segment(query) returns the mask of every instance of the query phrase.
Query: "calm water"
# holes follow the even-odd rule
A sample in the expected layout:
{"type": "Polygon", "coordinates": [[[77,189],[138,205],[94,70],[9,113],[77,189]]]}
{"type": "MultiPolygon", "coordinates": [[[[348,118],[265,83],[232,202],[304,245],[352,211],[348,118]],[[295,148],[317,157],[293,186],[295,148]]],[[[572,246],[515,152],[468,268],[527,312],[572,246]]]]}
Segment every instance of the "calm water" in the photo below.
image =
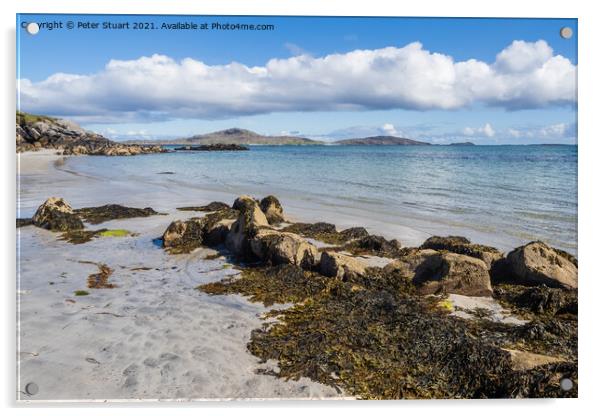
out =
{"type": "Polygon", "coordinates": [[[557,247],[577,253],[577,146],[477,146],[465,147],[443,146],[395,146],[377,147],[355,146],[255,146],[248,152],[187,152],[129,157],[98,157],[72,158],[67,162],[72,169],[95,175],[129,177],[156,181],[175,180],[184,185],[258,195],[272,193],[280,197],[307,201],[336,209],[351,208],[367,217],[386,216],[426,230],[431,233],[450,233],[465,229],[515,244],[535,239],[541,239],[557,247]],[[173,171],[176,175],[156,175],[162,171],[173,171]]]}

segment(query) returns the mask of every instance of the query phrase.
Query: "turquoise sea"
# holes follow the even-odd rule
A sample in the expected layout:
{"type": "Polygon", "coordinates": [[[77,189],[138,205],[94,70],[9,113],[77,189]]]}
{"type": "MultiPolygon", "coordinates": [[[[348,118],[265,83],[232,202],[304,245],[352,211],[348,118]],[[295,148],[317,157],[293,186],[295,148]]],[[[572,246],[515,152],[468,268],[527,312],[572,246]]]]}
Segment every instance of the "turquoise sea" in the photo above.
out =
{"type": "Polygon", "coordinates": [[[389,224],[399,223],[429,234],[461,234],[483,243],[499,243],[504,249],[535,239],[541,239],[552,245],[576,254],[577,250],[577,146],[535,145],[531,146],[251,146],[251,151],[233,152],[183,152],[126,157],[93,157],[69,158],[65,166],[75,171],[104,178],[128,178],[157,184],[162,182],[185,187],[224,191],[234,194],[246,193],[258,196],[273,194],[285,201],[296,201],[330,211],[334,217],[340,212],[352,212],[358,217],[357,224],[362,226],[362,218],[386,218],[389,224]],[[166,171],[174,174],[157,174],[166,171]]]}

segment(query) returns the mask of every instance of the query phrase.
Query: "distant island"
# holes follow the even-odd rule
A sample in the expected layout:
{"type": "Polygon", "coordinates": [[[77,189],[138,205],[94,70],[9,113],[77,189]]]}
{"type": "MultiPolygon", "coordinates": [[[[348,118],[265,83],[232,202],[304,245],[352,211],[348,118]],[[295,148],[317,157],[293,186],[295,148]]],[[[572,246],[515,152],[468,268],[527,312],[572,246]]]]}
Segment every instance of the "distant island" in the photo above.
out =
{"type": "Polygon", "coordinates": [[[334,144],[341,145],[359,145],[382,146],[407,145],[431,145],[430,143],[418,141],[406,138],[402,138],[393,136],[375,136],[371,137],[361,138],[348,139],[336,141],[335,140],[334,144]]]}
{"type": "Polygon", "coordinates": [[[449,143],[450,146],[475,146],[475,143],[466,141],[468,142],[461,142],[449,143]]]}
{"type": "MultiPolygon", "coordinates": [[[[248,145],[319,145],[324,144],[323,142],[301,137],[293,136],[276,136],[262,135],[249,130],[238,128],[232,128],[210,133],[195,135],[190,137],[170,140],[164,140],[158,141],[164,145],[206,145],[225,144],[248,145]]],[[[127,144],[155,144],[159,142],[155,140],[147,140],[143,141],[128,141],[127,144]]]]}

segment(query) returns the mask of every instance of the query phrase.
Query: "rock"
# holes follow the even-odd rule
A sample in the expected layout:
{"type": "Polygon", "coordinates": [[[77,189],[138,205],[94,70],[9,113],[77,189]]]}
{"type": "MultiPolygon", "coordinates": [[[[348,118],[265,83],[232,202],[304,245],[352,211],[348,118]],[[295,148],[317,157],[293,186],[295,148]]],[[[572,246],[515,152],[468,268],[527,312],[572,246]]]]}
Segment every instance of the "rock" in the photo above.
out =
{"type": "Polygon", "coordinates": [[[469,240],[463,237],[455,236],[442,237],[438,236],[434,236],[429,238],[421,245],[420,249],[425,249],[444,250],[481,259],[487,264],[488,268],[491,268],[492,264],[502,258],[503,254],[494,247],[476,244],[472,244],[469,240]]]}
{"type": "Polygon", "coordinates": [[[174,148],[174,151],[246,151],[250,150],[249,147],[241,145],[235,144],[230,144],[216,143],[218,144],[198,145],[194,146],[190,145],[181,146],[181,147],[174,148]]]}
{"type": "Polygon", "coordinates": [[[204,244],[211,247],[214,247],[225,243],[227,236],[240,212],[228,207],[204,216],[203,237],[204,244]]]}
{"type": "Polygon", "coordinates": [[[244,195],[237,198],[233,205],[233,209],[237,210],[239,214],[237,219],[232,226],[230,231],[227,236],[226,241],[226,245],[232,253],[242,258],[252,258],[255,256],[251,249],[250,242],[255,236],[261,227],[270,227],[265,215],[261,210],[257,201],[249,196],[244,195]]]}
{"type": "Polygon", "coordinates": [[[384,237],[375,235],[370,235],[354,240],[345,246],[345,248],[355,254],[368,254],[378,256],[394,258],[400,256],[400,242],[394,239],[387,241],[384,237]]]}
{"type": "Polygon", "coordinates": [[[308,270],[317,266],[319,259],[319,253],[316,247],[298,235],[291,233],[278,231],[264,228],[259,230],[256,234],[250,241],[250,247],[252,252],[256,258],[262,261],[273,265],[284,264],[291,264],[296,265],[308,270]]]}
{"type": "Polygon", "coordinates": [[[438,268],[441,262],[440,253],[434,250],[428,249],[416,250],[410,254],[404,256],[388,264],[384,269],[387,272],[397,271],[405,278],[413,281],[424,272],[429,272],[438,268]]]}
{"type": "Polygon", "coordinates": [[[24,227],[26,226],[33,225],[32,219],[30,218],[17,218],[16,221],[16,228],[24,227]]]}
{"type": "Polygon", "coordinates": [[[163,235],[163,247],[168,249],[173,254],[189,252],[203,245],[212,247],[220,245],[224,243],[232,225],[239,213],[231,208],[227,208],[207,215],[200,218],[194,218],[184,221],[180,220],[172,222],[163,235]]]}
{"type": "Polygon", "coordinates": [[[576,263],[570,260],[572,256],[560,250],[555,249],[539,241],[534,241],[515,249],[507,255],[507,266],[511,276],[509,276],[510,282],[515,284],[530,285],[539,285],[544,284],[551,287],[570,289],[576,289],[578,286],[578,271],[576,263]]]}
{"type": "Polygon", "coordinates": [[[484,261],[470,256],[447,252],[434,254],[421,251],[417,254],[409,257],[416,262],[412,263],[408,259],[408,268],[414,267],[415,272],[413,280],[417,287],[417,292],[422,295],[438,293],[451,293],[469,296],[491,296],[493,292],[487,266],[484,261]],[[425,261],[420,262],[421,256],[425,261]]]}
{"type": "Polygon", "coordinates": [[[270,224],[276,224],[280,223],[284,221],[283,210],[282,206],[277,198],[273,195],[269,195],[262,199],[260,203],[260,207],[262,211],[265,215],[267,219],[270,224]]]}
{"type": "Polygon", "coordinates": [[[164,248],[168,248],[173,253],[180,253],[189,252],[199,247],[203,244],[203,238],[205,221],[204,218],[193,218],[186,221],[179,220],[172,222],[162,236],[162,244],[164,248]]]}
{"type": "Polygon", "coordinates": [[[354,277],[363,275],[367,269],[366,265],[359,260],[351,256],[335,252],[330,252],[326,251],[322,253],[320,260],[320,273],[329,277],[336,277],[346,281],[354,277]]]}
{"type": "Polygon", "coordinates": [[[539,366],[555,363],[564,362],[562,358],[522,351],[502,348],[502,350],[507,352],[510,356],[511,366],[514,371],[527,371],[539,366]]]}
{"type": "Polygon", "coordinates": [[[71,207],[66,201],[61,198],[55,197],[51,197],[44,202],[37,210],[32,219],[32,223],[38,227],[47,229],[53,231],[66,231],[83,229],[84,227],[82,220],[76,215],[71,207]]]}
{"type": "Polygon", "coordinates": [[[368,231],[363,227],[352,227],[339,232],[340,237],[341,236],[346,240],[351,240],[363,238],[368,237],[369,235],[368,231]]]}

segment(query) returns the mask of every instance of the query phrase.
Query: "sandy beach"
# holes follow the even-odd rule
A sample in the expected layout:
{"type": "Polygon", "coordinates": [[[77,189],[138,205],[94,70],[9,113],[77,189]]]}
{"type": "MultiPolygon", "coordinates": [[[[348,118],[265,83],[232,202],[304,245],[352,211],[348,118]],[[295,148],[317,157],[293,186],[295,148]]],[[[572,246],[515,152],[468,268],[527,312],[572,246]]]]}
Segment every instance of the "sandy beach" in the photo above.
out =
{"type": "Polygon", "coordinates": [[[18,228],[19,279],[18,284],[19,331],[18,383],[20,400],[187,399],[320,398],[341,397],[334,389],[308,380],[288,381],[255,373],[259,368],[270,368],[274,363],[262,364],[245,349],[251,332],[262,324],[261,315],[269,309],[238,296],[210,296],[195,289],[199,284],[217,281],[237,272],[222,258],[204,260],[213,250],[201,249],[187,255],[168,255],[153,242],[174,219],[193,216],[165,206],[174,202],[156,205],[161,201],[142,192],[132,193],[130,187],[117,183],[100,183],[95,179],[55,169],[63,158],[50,151],[21,154],[20,159],[21,215],[26,216],[50,195],[65,196],[75,207],[99,205],[110,202],[142,207],[149,205],[169,215],[113,221],[95,227],[122,228],[137,234],[129,237],[96,239],[86,244],[76,245],[57,240],[57,234],[35,227],[18,228]],[[74,296],[75,291],[86,289],[86,278],[99,267],[94,263],[107,265],[115,271],[109,280],[117,288],[92,290],[88,296],[74,296]],[[40,388],[36,395],[23,393],[25,385],[33,382],[40,388]]]}

